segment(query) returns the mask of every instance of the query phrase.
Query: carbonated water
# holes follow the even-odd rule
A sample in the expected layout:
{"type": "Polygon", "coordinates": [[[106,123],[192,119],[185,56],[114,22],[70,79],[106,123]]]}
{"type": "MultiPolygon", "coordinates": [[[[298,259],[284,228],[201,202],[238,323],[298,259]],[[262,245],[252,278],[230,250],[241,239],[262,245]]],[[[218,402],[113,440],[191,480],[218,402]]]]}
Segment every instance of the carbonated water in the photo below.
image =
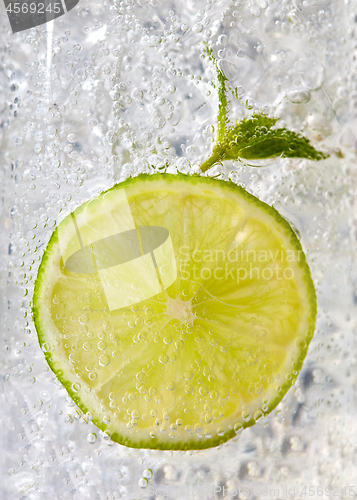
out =
{"type": "Polygon", "coordinates": [[[1,498],[18,500],[186,499],[240,498],[244,499],[357,498],[356,457],[357,452],[356,389],[356,213],[355,208],[357,131],[357,4],[348,0],[207,0],[203,1],[177,0],[81,0],[76,8],[54,21],[13,35],[4,9],[1,5],[1,153],[1,318],[1,498]],[[240,98],[231,98],[229,113],[232,120],[250,116],[256,109],[280,118],[280,125],[302,133],[331,156],[323,161],[274,159],[253,165],[235,161],[215,166],[207,174],[234,181],[277,209],[294,226],[305,249],[317,292],[318,317],[315,335],[298,380],[272,414],[221,447],[202,451],[172,452],[130,449],[114,443],[85,418],[50,370],[38,345],[31,309],[34,283],[44,249],[55,226],[79,204],[129,176],[164,168],[168,171],[196,172],[214,144],[218,99],[213,68],[202,54],[204,41],[212,45],[221,68],[240,98]]]}

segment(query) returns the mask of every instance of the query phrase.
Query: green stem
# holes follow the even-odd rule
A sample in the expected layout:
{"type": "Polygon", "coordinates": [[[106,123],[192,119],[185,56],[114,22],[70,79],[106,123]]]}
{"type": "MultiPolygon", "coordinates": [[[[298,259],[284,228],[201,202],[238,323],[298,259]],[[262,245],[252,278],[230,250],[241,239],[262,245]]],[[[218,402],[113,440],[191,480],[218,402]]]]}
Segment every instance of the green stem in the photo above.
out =
{"type": "Polygon", "coordinates": [[[201,164],[200,169],[203,172],[205,172],[214,166],[214,165],[222,160],[224,156],[224,154],[221,149],[216,146],[215,147],[212,154],[205,162],[201,164]]]}
{"type": "Polygon", "coordinates": [[[211,47],[206,44],[206,52],[216,71],[219,88],[218,92],[219,106],[217,118],[218,125],[217,138],[217,143],[221,142],[225,137],[227,118],[227,108],[228,102],[226,92],[226,86],[225,82],[229,81],[222,71],[218,66],[217,60],[211,47]]]}
{"type": "Polygon", "coordinates": [[[219,89],[218,90],[218,97],[219,103],[217,119],[217,130],[216,145],[210,158],[207,159],[200,167],[202,172],[205,172],[221,159],[222,155],[222,150],[218,145],[224,141],[226,135],[227,113],[228,102],[226,92],[226,81],[229,81],[218,66],[217,60],[213,52],[212,48],[205,44],[208,57],[213,64],[216,71],[219,89]]]}
{"type": "Polygon", "coordinates": [[[219,90],[218,94],[219,100],[219,106],[217,118],[217,128],[218,126],[217,135],[217,140],[216,138],[217,143],[221,142],[224,138],[226,133],[227,113],[227,105],[228,103],[226,93],[226,89],[225,82],[226,78],[220,78],[220,75],[224,76],[222,72],[218,69],[217,74],[218,72],[219,90]]]}

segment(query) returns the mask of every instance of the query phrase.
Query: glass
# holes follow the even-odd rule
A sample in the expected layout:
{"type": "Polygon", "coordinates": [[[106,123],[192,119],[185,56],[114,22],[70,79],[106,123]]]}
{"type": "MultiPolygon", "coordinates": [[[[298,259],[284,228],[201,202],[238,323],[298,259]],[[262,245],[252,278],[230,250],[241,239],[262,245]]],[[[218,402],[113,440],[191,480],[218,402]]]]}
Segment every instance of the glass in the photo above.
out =
{"type": "Polygon", "coordinates": [[[182,1],[138,0],[81,2],[70,13],[43,25],[13,35],[3,5],[1,20],[1,181],[2,191],[1,214],[2,341],[1,358],[2,391],[1,398],[1,489],[3,497],[33,500],[68,498],[72,500],[134,498],[178,499],[249,498],[357,498],[357,484],[354,465],[356,396],[355,363],[356,259],[355,194],[357,79],[355,60],[357,29],[353,2],[329,1],[182,1]],[[197,171],[212,147],[218,102],[212,65],[202,57],[203,41],[211,42],[220,67],[240,96],[230,101],[230,119],[241,119],[257,109],[280,118],[280,125],[302,133],[331,156],[322,162],[293,159],[271,159],[257,162],[258,168],[243,162],[225,162],[208,171],[208,175],[232,180],[277,209],[296,228],[310,266],[318,297],[317,329],[297,382],[269,416],[219,448],[186,452],[138,450],[119,446],[86,420],[49,369],[38,344],[31,311],[33,287],[42,253],[55,226],[79,204],[131,175],[163,167],[171,171],[197,171]]]}

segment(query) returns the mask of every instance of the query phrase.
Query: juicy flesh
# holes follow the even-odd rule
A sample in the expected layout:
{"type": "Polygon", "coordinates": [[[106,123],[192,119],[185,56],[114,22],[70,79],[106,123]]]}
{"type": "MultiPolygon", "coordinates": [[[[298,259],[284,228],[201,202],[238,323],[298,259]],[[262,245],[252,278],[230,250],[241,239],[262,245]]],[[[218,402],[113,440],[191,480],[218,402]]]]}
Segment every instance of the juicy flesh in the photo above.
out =
{"type": "MultiPolygon", "coordinates": [[[[58,332],[58,338],[78,379],[76,390],[86,387],[95,392],[102,403],[101,414],[105,423],[120,421],[129,429],[148,429],[151,433],[173,436],[182,429],[200,436],[223,433],[225,428],[251,418],[249,413],[250,403],[259,399],[258,409],[265,410],[273,394],[292,372],[280,373],[292,347],[304,309],[296,281],[286,269],[297,270],[297,255],[292,259],[294,248],[289,250],[274,226],[250,213],[248,207],[226,198],[195,190],[191,193],[165,192],[140,192],[127,196],[136,226],[161,226],[169,229],[175,252],[178,276],[173,284],[156,295],[139,303],[112,311],[108,309],[100,280],[96,274],[77,274],[66,271],[63,265],[51,297],[51,318],[58,332]]],[[[100,225],[101,214],[92,215],[100,225]]]]}

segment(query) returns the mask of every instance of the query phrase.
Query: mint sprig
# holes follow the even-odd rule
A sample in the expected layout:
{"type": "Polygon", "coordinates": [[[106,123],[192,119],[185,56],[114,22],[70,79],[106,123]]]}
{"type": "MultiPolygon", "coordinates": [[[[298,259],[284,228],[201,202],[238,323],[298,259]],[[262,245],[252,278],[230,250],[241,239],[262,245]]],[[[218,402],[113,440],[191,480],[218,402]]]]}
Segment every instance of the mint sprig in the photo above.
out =
{"type": "Polygon", "coordinates": [[[219,101],[219,107],[217,119],[218,125],[217,139],[211,156],[200,166],[202,173],[208,170],[215,164],[222,161],[243,159],[248,160],[259,160],[277,157],[294,158],[303,158],[317,161],[328,157],[328,155],[316,150],[310,143],[308,139],[299,134],[284,128],[272,128],[278,123],[278,118],[271,118],[264,114],[254,113],[251,118],[246,118],[227,129],[227,108],[228,104],[226,92],[226,84],[228,80],[218,66],[212,49],[206,44],[206,51],[216,70],[219,89],[218,93],[219,101]]]}

